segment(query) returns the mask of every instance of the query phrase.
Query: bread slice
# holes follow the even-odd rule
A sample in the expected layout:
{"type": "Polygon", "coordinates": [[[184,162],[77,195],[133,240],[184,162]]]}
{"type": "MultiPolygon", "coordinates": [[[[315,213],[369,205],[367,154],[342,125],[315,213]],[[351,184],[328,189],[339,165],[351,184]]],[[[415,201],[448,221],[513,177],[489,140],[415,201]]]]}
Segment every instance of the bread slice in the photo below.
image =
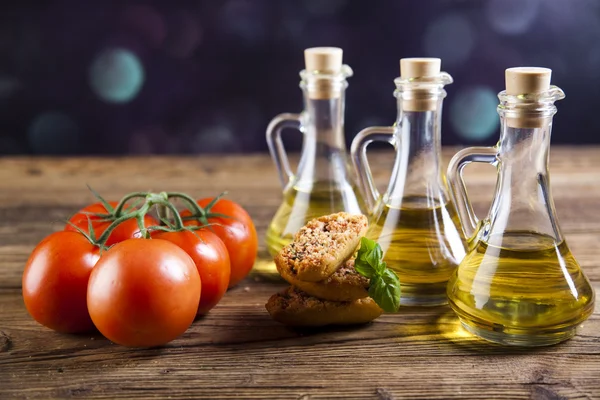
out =
{"type": "Polygon", "coordinates": [[[360,243],[360,239],[367,231],[367,218],[363,215],[358,215],[340,212],[311,220],[295,234],[294,240],[280,251],[275,258],[276,265],[287,265],[300,281],[315,282],[325,280],[330,276],[347,260],[353,255],[360,243]]]}
{"type": "Polygon", "coordinates": [[[332,325],[342,325],[363,324],[371,321],[380,316],[383,312],[373,300],[368,297],[350,302],[336,302],[318,299],[307,294],[294,287],[290,287],[281,292],[271,296],[266,305],[266,309],[274,320],[290,326],[303,327],[314,327],[332,325]]]}
{"type": "Polygon", "coordinates": [[[287,259],[283,259],[276,260],[277,269],[280,275],[289,283],[310,295],[324,300],[337,301],[352,301],[368,297],[369,279],[359,274],[354,267],[354,259],[352,258],[347,261],[330,276],[325,280],[317,282],[309,282],[300,280],[294,272],[292,263],[287,259]]]}

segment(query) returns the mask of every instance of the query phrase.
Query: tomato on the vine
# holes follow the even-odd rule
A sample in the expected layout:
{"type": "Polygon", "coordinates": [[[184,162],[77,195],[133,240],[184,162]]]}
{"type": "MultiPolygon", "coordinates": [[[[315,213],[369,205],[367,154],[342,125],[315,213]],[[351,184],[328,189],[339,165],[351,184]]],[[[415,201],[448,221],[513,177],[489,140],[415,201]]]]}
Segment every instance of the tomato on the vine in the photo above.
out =
{"type": "MultiPolygon", "coordinates": [[[[110,226],[113,221],[103,221],[100,217],[90,214],[108,214],[111,212],[100,202],[98,202],[87,206],[80,210],[69,219],[70,224],[66,224],[65,231],[78,231],[71,224],[75,225],[80,229],[88,234],[88,217],[92,224],[96,239],[100,237],[105,230],[110,226]]],[[[136,220],[133,218],[124,221],[117,226],[111,233],[105,245],[110,246],[128,239],[139,237],[139,228],[136,220]]],[[[146,227],[158,225],[158,221],[150,215],[146,214],[144,217],[144,222],[146,227]]],[[[112,201],[108,201],[111,207],[115,208],[119,203],[112,201]]]]}
{"type": "Polygon", "coordinates": [[[164,232],[158,231],[151,236],[154,238],[169,241],[184,250],[193,260],[198,270],[201,280],[201,295],[198,310],[198,315],[203,315],[216,306],[226,291],[229,283],[231,270],[229,256],[227,249],[221,239],[216,235],[206,229],[201,229],[194,232],[188,230],[172,232],[164,232]]]}
{"type": "Polygon", "coordinates": [[[159,239],[130,239],[117,244],[104,253],[94,268],[89,279],[87,298],[88,310],[92,320],[99,331],[109,340],[122,345],[134,347],[149,347],[162,345],[174,339],[183,333],[195,319],[201,295],[201,280],[193,260],[186,252],[173,243],[159,239]]]}
{"type": "MultiPolygon", "coordinates": [[[[257,255],[258,247],[258,239],[256,230],[250,215],[238,204],[227,199],[219,199],[207,212],[227,215],[230,218],[220,217],[212,217],[207,220],[211,225],[209,229],[217,235],[223,242],[227,248],[229,253],[231,268],[231,275],[229,285],[230,288],[234,286],[248,275],[254,264],[257,255]]],[[[204,208],[209,205],[213,198],[204,198],[197,201],[198,205],[204,208]]],[[[196,220],[188,220],[184,223],[189,226],[197,226],[201,223],[196,220]]],[[[181,217],[188,217],[193,214],[188,210],[185,210],[181,213],[181,217]]]]}
{"type": "Polygon", "coordinates": [[[67,333],[85,332],[93,330],[94,326],[90,318],[86,304],[86,295],[90,273],[100,257],[99,253],[100,249],[94,245],[81,233],[62,231],[53,233],[41,241],[32,252],[26,264],[22,279],[22,290],[25,306],[32,317],[41,324],[56,331],[67,333]]]}

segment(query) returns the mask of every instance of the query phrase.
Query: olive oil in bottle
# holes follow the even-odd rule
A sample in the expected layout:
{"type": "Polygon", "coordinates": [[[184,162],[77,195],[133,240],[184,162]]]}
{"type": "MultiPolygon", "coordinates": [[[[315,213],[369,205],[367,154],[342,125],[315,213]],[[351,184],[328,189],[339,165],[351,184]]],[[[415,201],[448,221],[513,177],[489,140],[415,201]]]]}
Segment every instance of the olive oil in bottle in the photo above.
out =
{"type": "Polygon", "coordinates": [[[506,90],[499,93],[500,104],[498,108],[501,124],[500,139],[495,147],[475,147],[462,149],[449,161],[448,180],[465,236],[470,238],[471,244],[469,251],[449,281],[447,291],[450,306],[456,313],[465,329],[484,339],[504,345],[527,346],[544,346],[564,341],[575,335],[577,327],[592,314],[594,307],[594,290],[570,250],[560,229],[551,192],[548,168],[552,119],[558,108],[553,103],[566,97],[560,88],[550,85],[551,72],[548,68],[519,67],[506,69],[506,90]],[[463,167],[473,162],[489,163],[497,168],[496,190],[487,217],[479,221],[473,211],[462,176],[463,167]]]}
{"type": "Polygon", "coordinates": [[[328,182],[316,183],[310,191],[303,191],[298,188],[293,187],[284,194],[284,200],[275,215],[267,231],[266,242],[269,253],[274,256],[286,245],[291,242],[294,234],[311,219],[337,212],[336,210],[344,210],[350,213],[361,214],[364,207],[354,194],[354,188],[350,186],[343,188],[330,188],[328,182]]]}
{"type": "Polygon", "coordinates": [[[451,275],[465,254],[465,243],[455,206],[450,200],[445,174],[442,169],[441,138],[441,117],[443,100],[446,96],[445,85],[452,83],[451,75],[441,71],[441,60],[433,58],[406,58],[400,60],[400,77],[395,80],[398,115],[395,125],[388,127],[372,127],[362,130],[353,141],[351,149],[352,158],[370,213],[367,237],[378,242],[384,254],[383,259],[398,275],[401,285],[400,305],[417,306],[431,306],[447,304],[446,285],[451,275]],[[374,141],[387,142],[395,148],[396,155],[388,186],[384,194],[380,195],[375,185],[367,157],[367,146],[374,141]]]}
{"type": "Polygon", "coordinates": [[[459,226],[457,213],[452,203],[432,205],[432,199],[425,197],[412,197],[403,199],[401,208],[394,208],[389,205],[379,208],[378,215],[373,215],[367,235],[370,239],[376,240],[382,248],[386,264],[397,273],[402,286],[401,304],[410,305],[414,303],[422,305],[444,303],[446,299],[446,284],[465,254],[465,244],[459,226]]]}
{"type": "Polygon", "coordinates": [[[501,236],[492,238],[487,242],[480,241],[466,257],[448,287],[448,295],[464,326],[475,333],[487,339],[507,344],[538,345],[550,344],[567,339],[576,333],[571,327],[579,324],[590,316],[594,307],[592,289],[564,240],[557,244],[552,237],[532,232],[506,232],[501,236]],[[545,337],[547,341],[540,341],[538,337],[545,337]]]}
{"type": "Polygon", "coordinates": [[[282,247],[290,242],[296,232],[310,220],[317,217],[343,211],[362,215],[366,209],[356,184],[356,178],[347,154],[344,133],[344,114],[345,90],[348,85],[347,78],[353,74],[350,67],[342,63],[342,49],[325,47],[306,49],[305,54],[306,68],[300,72],[301,86],[304,97],[304,111],[300,114],[282,114],[273,119],[267,129],[267,142],[273,159],[278,170],[283,189],[283,201],[269,225],[266,237],[266,244],[271,257],[256,263],[253,271],[267,278],[281,279],[272,260],[282,247]],[[303,135],[302,150],[296,173],[292,173],[281,138],[281,131],[285,128],[297,128],[303,135]]]}

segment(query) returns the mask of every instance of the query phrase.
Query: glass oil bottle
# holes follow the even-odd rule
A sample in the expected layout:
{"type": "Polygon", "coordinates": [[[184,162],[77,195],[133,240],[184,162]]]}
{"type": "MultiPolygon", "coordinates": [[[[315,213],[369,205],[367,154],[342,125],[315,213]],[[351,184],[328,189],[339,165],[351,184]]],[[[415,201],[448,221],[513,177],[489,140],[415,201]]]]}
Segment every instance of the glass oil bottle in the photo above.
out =
{"type": "Polygon", "coordinates": [[[433,306],[447,303],[446,283],[465,254],[465,244],[455,207],[450,200],[444,172],[441,163],[441,121],[442,103],[446,93],[443,86],[452,82],[451,75],[441,71],[441,60],[436,58],[407,58],[400,60],[400,77],[395,80],[396,88],[394,93],[398,104],[398,116],[394,127],[376,127],[366,128],[357,135],[352,144],[352,159],[371,214],[367,237],[379,242],[384,254],[384,262],[398,274],[402,286],[401,304],[413,306],[433,306]],[[395,148],[396,155],[390,181],[385,193],[380,196],[374,184],[367,158],[366,147],[373,141],[387,142],[395,148]]]}
{"type": "Polygon", "coordinates": [[[556,112],[555,101],[564,98],[563,90],[550,85],[551,70],[544,68],[508,68],[506,72],[506,90],[499,93],[500,104],[497,109],[501,119],[500,140],[495,147],[467,148],[456,154],[449,165],[448,175],[452,194],[455,199],[466,235],[473,238],[472,247],[449,282],[448,295],[450,304],[467,330],[484,339],[506,345],[531,346],[549,345],[568,339],[574,335],[577,326],[592,314],[594,306],[594,294],[593,289],[570,250],[559,227],[551,194],[548,167],[552,118],[556,112]],[[462,177],[463,167],[472,162],[482,162],[494,165],[498,172],[495,194],[488,216],[479,222],[470,204],[462,177]]]}
{"type": "MultiPolygon", "coordinates": [[[[300,72],[301,81],[300,86],[304,95],[304,111],[300,114],[281,114],[273,119],[267,129],[266,136],[271,155],[276,165],[283,188],[283,202],[277,211],[267,230],[266,241],[269,253],[273,256],[292,240],[294,234],[311,219],[324,215],[342,211],[359,214],[365,213],[365,206],[356,184],[356,179],[346,149],[344,133],[344,103],[348,77],[353,75],[350,67],[342,64],[342,49],[329,47],[318,47],[305,49],[305,60],[306,68],[300,72]],[[285,128],[294,128],[303,133],[303,144],[296,174],[291,170],[281,137],[281,131],[285,128]]],[[[273,263],[256,264],[255,272],[272,278],[279,277],[273,263]]]]}

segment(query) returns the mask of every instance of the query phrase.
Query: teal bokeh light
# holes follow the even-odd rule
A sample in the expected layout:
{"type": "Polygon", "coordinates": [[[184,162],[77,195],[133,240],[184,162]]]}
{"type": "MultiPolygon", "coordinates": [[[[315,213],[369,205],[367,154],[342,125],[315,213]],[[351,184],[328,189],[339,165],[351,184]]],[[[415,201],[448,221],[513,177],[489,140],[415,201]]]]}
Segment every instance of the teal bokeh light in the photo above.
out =
{"type": "Polygon", "coordinates": [[[68,116],[59,112],[46,112],[36,116],[29,127],[28,134],[28,139],[31,147],[35,153],[42,154],[68,154],[76,151],[78,146],[79,132],[77,124],[68,116]]]}
{"type": "Polygon", "coordinates": [[[442,59],[442,69],[445,65],[458,66],[467,61],[471,55],[476,43],[476,34],[475,29],[466,14],[456,13],[452,13],[442,16],[432,21],[427,27],[423,39],[423,43],[426,54],[431,57],[438,57],[442,59]]]}
{"type": "Polygon", "coordinates": [[[143,66],[137,56],[128,50],[120,48],[112,48],[104,51],[95,58],[90,69],[90,83],[93,90],[99,97],[105,101],[113,103],[125,103],[134,99],[139,92],[143,84],[145,76],[143,66]]]}
{"type": "Polygon", "coordinates": [[[499,117],[496,111],[498,100],[496,95],[490,88],[482,86],[473,86],[462,90],[456,96],[450,104],[450,121],[454,129],[461,138],[474,141],[484,140],[492,136],[496,130],[499,124],[499,117]]]}

